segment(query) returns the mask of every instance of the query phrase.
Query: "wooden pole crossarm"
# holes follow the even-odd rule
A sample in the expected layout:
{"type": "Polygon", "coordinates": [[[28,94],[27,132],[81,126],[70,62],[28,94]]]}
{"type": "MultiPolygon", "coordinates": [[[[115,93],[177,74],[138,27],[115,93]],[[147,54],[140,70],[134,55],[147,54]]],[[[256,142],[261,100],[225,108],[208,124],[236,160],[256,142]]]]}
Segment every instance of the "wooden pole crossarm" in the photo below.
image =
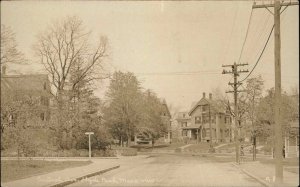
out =
{"type": "MultiPolygon", "coordinates": [[[[252,5],[252,7],[253,9],[258,8],[263,8],[274,7],[274,4],[263,4],[257,5],[256,4],[252,5]]],[[[299,2],[284,2],[279,5],[283,6],[288,6],[299,5],[299,2]]]]}

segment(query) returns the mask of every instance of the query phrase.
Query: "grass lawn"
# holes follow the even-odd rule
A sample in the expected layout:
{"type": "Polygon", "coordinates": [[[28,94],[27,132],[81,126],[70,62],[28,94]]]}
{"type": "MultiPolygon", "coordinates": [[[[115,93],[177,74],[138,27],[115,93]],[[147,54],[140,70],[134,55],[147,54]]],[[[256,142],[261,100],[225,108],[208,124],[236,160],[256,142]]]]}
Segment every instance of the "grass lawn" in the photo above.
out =
{"type": "Polygon", "coordinates": [[[288,167],[284,168],[285,170],[296,174],[299,174],[299,167],[288,167]]]}
{"type": "Polygon", "coordinates": [[[163,145],[158,145],[154,146],[154,148],[166,150],[173,150],[179,147],[186,145],[186,144],[182,142],[177,142],[179,143],[174,143],[163,145]]]}
{"type": "MultiPolygon", "coordinates": [[[[299,166],[299,158],[286,158],[284,159],[283,160],[283,166],[299,166]]],[[[275,160],[275,159],[260,158],[256,159],[259,160],[261,163],[266,164],[274,164],[275,160]]]]}
{"type": "Polygon", "coordinates": [[[1,160],[1,181],[3,182],[7,182],[20,179],[51,172],[68,168],[87,165],[93,162],[88,161],[52,161],[32,160],[1,160]]]}
{"type": "Polygon", "coordinates": [[[185,148],[186,151],[195,152],[201,152],[205,153],[208,152],[209,148],[210,148],[210,144],[205,142],[205,143],[194,144],[190,146],[185,148]]]}
{"type": "MultiPolygon", "coordinates": [[[[164,144],[154,144],[154,148],[153,146],[154,149],[165,150],[173,150],[179,147],[186,145],[185,143],[180,143],[182,142],[178,143],[164,144]]],[[[152,149],[152,145],[142,144],[138,145],[134,145],[130,147],[132,148],[143,149],[152,149]]]]}
{"type": "Polygon", "coordinates": [[[232,143],[225,145],[217,149],[220,150],[224,150],[231,149],[235,149],[235,143],[232,143]]]}

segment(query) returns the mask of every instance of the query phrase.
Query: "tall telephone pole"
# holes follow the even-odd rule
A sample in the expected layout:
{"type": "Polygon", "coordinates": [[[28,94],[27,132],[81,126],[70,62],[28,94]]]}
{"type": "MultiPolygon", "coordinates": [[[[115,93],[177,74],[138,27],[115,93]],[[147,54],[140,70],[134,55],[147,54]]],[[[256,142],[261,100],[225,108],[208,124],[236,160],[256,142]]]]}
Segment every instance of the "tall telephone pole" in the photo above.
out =
{"type": "Polygon", "coordinates": [[[234,93],[234,108],[235,120],[234,137],[235,141],[236,157],[236,163],[240,164],[240,134],[238,130],[238,128],[240,129],[239,125],[238,124],[238,113],[237,100],[238,92],[242,92],[239,90],[238,91],[238,86],[242,84],[236,80],[240,73],[245,73],[249,71],[247,70],[237,70],[238,66],[244,66],[249,64],[236,64],[235,61],[233,65],[222,65],[222,67],[231,67],[233,71],[229,71],[223,70],[222,74],[233,74],[234,78],[234,83],[227,83],[232,86],[233,86],[233,91],[229,91],[226,93],[234,93]]]}
{"type": "Polygon", "coordinates": [[[274,29],[275,43],[274,47],[275,71],[275,118],[274,116],[275,122],[275,131],[274,135],[275,143],[275,182],[277,186],[280,186],[283,182],[283,157],[282,152],[283,148],[282,129],[281,130],[282,124],[281,115],[280,111],[281,107],[281,49],[280,26],[280,20],[281,8],[282,6],[286,6],[299,5],[299,3],[297,2],[282,2],[281,4],[280,0],[275,0],[274,4],[266,4],[258,5],[254,4],[252,7],[253,9],[258,8],[266,8],[274,17],[274,29]],[[270,7],[274,7],[274,12],[272,13],[268,8],[270,7]]]}

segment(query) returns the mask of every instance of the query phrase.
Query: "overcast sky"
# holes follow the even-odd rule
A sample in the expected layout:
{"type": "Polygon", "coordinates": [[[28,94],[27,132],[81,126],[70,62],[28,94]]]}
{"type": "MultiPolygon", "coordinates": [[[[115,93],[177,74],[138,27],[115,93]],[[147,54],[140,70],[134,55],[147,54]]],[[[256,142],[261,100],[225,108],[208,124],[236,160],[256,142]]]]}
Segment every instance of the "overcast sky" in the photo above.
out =
{"type": "MultiPolygon", "coordinates": [[[[206,2],[202,1],[168,2],[149,2],[127,1],[99,2],[93,1],[83,2],[77,1],[13,2],[1,1],[1,23],[11,27],[16,34],[16,39],[20,50],[24,52],[27,58],[34,61],[32,46],[36,40],[35,36],[46,28],[51,21],[69,16],[76,15],[83,20],[85,26],[93,32],[93,36],[105,35],[109,38],[111,55],[108,63],[116,70],[135,72],[144,88],[153,90],[158,96],[166,99],[167,103],[179,107],[183,110],[188,110],[193,102],[202,98],[202,92],[208,93],[217,88],[224,92],[229,88],[227,84],[231,80],[231,75],[222,75],[222,64],[231,64],[238,60],[244,40],[253,2],[238,2],[206,2]]],[[[288,91],[299,84],[299,33],[298,6],[290,6],[281,14],[282,84],[283,88],[288,91]]],[[[265,9],[254,9],[248,36],[241,59],[242,64],[248,62],[250,66],[242,68],[251,70],[257,59],[266,41],[273,24],[273,16],[265,9]]],[[[252,75],[261,74],[264,80],[266,89],[274,87],[274,35],[272,34],[270,41],[260,61],[252,75]]],[[[41,71],[35,64],[18,70],[25,73],[41,71]]],[[[105,85],[96,90],[96,95],[103,97],[105,85]]],[[[240,79],[247,75],[241,74],[240,79]]]]}

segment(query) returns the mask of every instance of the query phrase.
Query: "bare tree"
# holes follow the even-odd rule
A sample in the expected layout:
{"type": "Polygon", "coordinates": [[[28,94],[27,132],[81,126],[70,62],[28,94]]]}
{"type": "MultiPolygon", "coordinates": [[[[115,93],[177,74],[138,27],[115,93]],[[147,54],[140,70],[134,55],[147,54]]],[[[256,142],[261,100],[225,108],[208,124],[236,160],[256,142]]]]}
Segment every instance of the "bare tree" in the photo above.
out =
{"type": "Polygon", "coordinates": [[[255,123],[257,123],[257,120],[256,109],[259,102],[262,97],[263,86],[264,82],[260,74],[259,76],[252,78],[248,79],[247,82],[246,88],[247,92],[247,104],[245,105],[248,105],[247,110],[248,118],[250,119],[251,123],[251,131],[253,143],[253,160],[257,159],[256,158],[256,139],[257,133],[256,135],[257,129],[256,131],[255,123]]]}
{"type": "Polygon", "coordinates": [[[56,90],[55,95],[58,101],[59,107],[62,107],[62,96],[70,77],[71,70],[77,69],[76,76],[73,76],[72,84],[70,89],[74,88],[83,80],[88,81],[103,78],[100,72],[103,70],[103,63],[104,59],[107,55],[107,37],[101,36],[95,48],[89,41],[89,39],[91,32],[86,31],[81,20],[74,16],[72,17],[67,17],[50,25],[45,31],[38,36],[38,40],[34,48],[37,56],[44,67],[51,77],[51,81],[56,90]]]}
{"type": "MultiPolygon", "coordinates": [[[[103,71],[104,59],[108,56],[107,52],[108,44],[107,38],[101,35],[97,42],[93,43],[89,40],[91,32],[86,30],[81,20],[75,16],[71,17],[67,17],[50,24],[46,30],[37,36],[37,42],[34,46],[34,50],[40,62],[48,73],[54,89],[53,94],[56,99],[58,107],[57,114],[57,122],[54,131],[58,133],[58,137],[72,136],[72,131],[70,127],[71,116],[68,111],[71,100],[85,85],[90,84],[94,79],[103,79],[103,71]]],[[[66,142],[66,138],[62,138],[61,144],[63,149],[71,146],[66,142]]],[[[77,103],[78,101],[79,95],[77,94],[77,103]]]]}
{"type": "Polygon", "coordinates": [[[6,25],[1,24],[1,58],[0,60],[1,66],[5,64],[10,63],[20,64],[25,63],[24,55],[17,49],[17,44],[15,38],[15,32],[14,34],[10,27],[4,26],[6,25]]]}

